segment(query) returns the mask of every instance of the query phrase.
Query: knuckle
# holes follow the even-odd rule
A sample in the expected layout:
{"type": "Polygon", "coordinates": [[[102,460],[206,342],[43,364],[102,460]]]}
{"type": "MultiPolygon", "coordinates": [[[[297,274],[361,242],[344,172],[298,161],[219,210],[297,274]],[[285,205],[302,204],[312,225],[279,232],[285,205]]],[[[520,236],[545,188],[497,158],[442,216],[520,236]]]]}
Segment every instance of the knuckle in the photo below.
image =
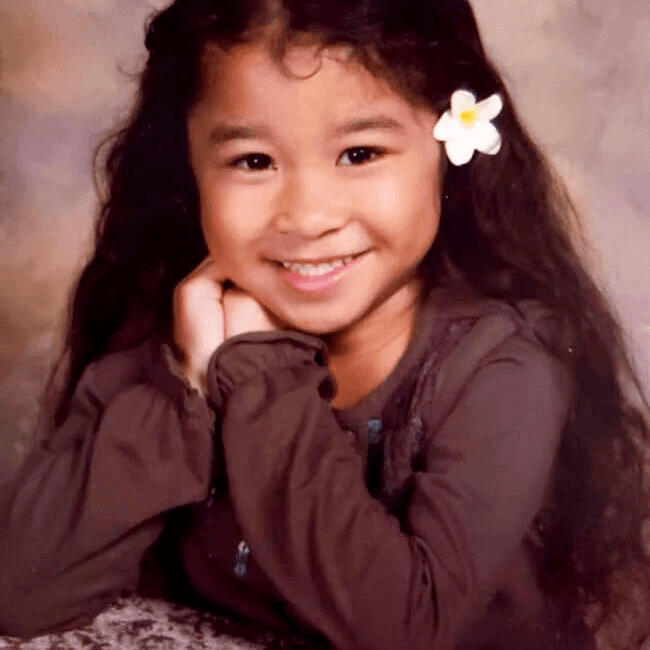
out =
{"type": "Polygon", "coordinates": [[[224,294],[223,299],[224,303],[232,307],[240,306],[246,304],[248,297],[246,293],[241,290],[237,289],[230,289],[224,294]]]}

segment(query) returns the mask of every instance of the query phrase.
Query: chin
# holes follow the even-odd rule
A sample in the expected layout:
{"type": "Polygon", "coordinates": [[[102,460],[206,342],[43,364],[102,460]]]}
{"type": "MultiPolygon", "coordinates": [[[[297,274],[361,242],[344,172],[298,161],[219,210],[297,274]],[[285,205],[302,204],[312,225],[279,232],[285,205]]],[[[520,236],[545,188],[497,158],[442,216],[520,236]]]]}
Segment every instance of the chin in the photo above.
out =
{"type": "Polygon", "coordinates": [[[315,336],[323,336],[336,334],[343,331],[353,324],[349,319],[331,319],[327,322],[323,322],[322,316],[316,319],[306,318],[299,318],[283,320],[287,323],[288,328],[315,336]]]}
{"type": "Polygon", "coordinates": [[[305,320],[295,320],[293,319],[289,321],[285,321],[288,329],[315,336],[323,336],[332,333],[340,328],[333,326],[329,326],[321,322],[317,323],[305,320]]]}
{"type": "Polygon", "coordinates": [[[287,329],[297,331],[310,335],[317,336],[333,335],[343,332],[362,319],[365,312],[356,305],[351,305],[313,303],[309,304],[289,304],[281,302],[264,301],[260,295],[259,302],[287,329]]]}

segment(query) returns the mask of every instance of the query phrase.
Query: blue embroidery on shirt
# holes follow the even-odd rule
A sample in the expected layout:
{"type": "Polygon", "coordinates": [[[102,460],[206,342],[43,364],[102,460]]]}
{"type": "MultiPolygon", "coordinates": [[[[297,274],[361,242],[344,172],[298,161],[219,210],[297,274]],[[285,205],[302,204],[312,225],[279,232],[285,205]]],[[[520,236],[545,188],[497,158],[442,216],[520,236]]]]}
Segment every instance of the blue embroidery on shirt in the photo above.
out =
{"type": "Polygon", "coordinates": [[[378,418],[372,418],[367,421],[366,425],[369,431],[369,444],[376,444],[380,439],[380,433],[382,429],[382,421],[378,418]]]}
{"type": "Polygon", "coordinates": [[[243,540],[238,544],[236,558],[236,563],[234,568],[234,572],[237,577],[241,578],[245,575],[247,567],[247,563],[251,552],[249,547],[246,542],[243,540]]]}

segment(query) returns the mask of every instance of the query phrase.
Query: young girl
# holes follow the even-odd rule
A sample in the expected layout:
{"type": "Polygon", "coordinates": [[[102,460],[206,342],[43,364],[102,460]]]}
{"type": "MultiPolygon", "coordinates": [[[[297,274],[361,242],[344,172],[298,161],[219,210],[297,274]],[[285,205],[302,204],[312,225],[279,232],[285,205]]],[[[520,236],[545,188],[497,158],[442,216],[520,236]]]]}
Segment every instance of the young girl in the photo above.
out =
{"type": "MultiPolygon", "coordinates": [[[[82,624],[121,594],[139,590],[232,614],[254,626],[303,632],[333,647],[376,650],[594,648],[596,631],[626,610],[633,573],[642,593],[647,562],[640,536],[647,507],[641,459],[648,435],[644,402],[614,316],[575,252],[574,209],[541,153],[522,127],[503,82],[486,55],[467,0],[178,0],[152,20],[145,40],[149,55],[133,117],[115,138],[106,164],[109,191],[99,220],[95,251],[76,288],[67,340],[64,381],[52,418],[44,418],[35,447],[0,502],[0,625],[4,633],[24,635],[82,624]]],[[[628,626],[623,647],[638,647],[642,633],[628,626]]]]}

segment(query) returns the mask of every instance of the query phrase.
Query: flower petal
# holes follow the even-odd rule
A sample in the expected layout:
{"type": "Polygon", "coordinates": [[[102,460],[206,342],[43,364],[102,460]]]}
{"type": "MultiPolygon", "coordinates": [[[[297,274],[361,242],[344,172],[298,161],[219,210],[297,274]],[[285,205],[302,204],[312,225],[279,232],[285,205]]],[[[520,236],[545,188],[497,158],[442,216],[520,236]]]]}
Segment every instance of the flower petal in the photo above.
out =
{"type": "Polygon", "coordinates": [[[492,120],[499,115],[503,107],[503,100],[500,94],[494,94],[486,99],[478,103],[477,106],[479,113],[479,119],[483,121],[488,121],[492,120]]]}
{"type": "Polygon", "coordinates": [[[476,104],[476,98],[474,94],[465,90],[457,90],[452,94],[451,101],[451,111],[453,118],[457,119],[464,110],[473,108],[476,104]]]}
{"type": "Polygon", "coordinates": [[[451,117],[450,111],[446,111],[433,129],[433,134],[434,138],[440,141],[447,141],[455,138],[462,134],[463,128],[458,122],[451,117]]]}
{"type": "Polygon", "coordinates": [[[459,138],[446,142],[445,146],[447,154],[451,163],[456,166],[460,166],[469,162],[473,155],[475,148],[469,138],[459,138]]]}
{"type": "Polygon", "coordinates": [[[494,155],[498,153],[501,147],[501,137],[495,126],[490,122],[479,122],[472,131],[472,138],[475,148],[485,154],[494,155]]]}

